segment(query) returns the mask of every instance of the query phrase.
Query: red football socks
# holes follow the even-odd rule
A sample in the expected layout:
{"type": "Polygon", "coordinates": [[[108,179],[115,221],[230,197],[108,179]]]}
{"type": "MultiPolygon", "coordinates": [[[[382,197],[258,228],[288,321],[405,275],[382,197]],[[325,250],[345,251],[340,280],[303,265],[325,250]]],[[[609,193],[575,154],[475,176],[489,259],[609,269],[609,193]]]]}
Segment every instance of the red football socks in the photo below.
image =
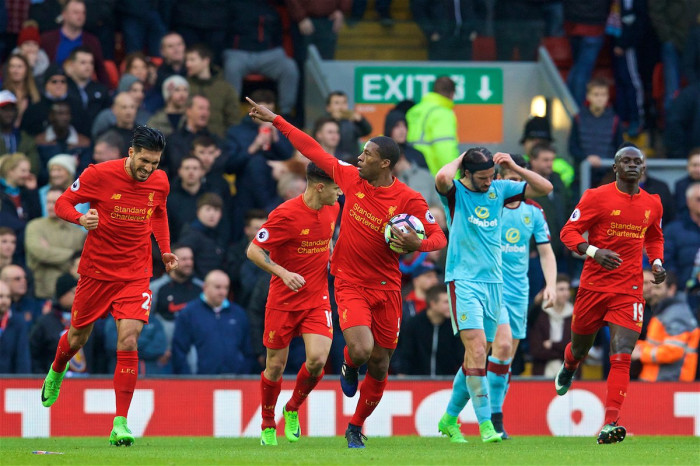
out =
{"type": "Polygon", "coordinates": [[[607,380],[607,393],[605,405],[605,424],[614,423],[617,421],[622,405],[627,394],[630,378],[630,374],[631,354],[618,353],[610,356],[610,371],[607,380]]]}
{"type": "Polygon", "coordinates": [[[296,383],[291,399],[286,403],[286,411],[297,411],[309,394],[315,387],[324,375],[323,370],[319,376],[312,376],[309,372],[306,366],[306,363],[304,363],[297,374],[296,383]]]}
{"type": "Polygon", "coordinates": [[[67,364],[80,349],[71,350],[67,338],[68,331],[60,337],[57,347],[55,358],[52,365],[52,369],[56,372],[61,373],[65,370],[67,364]]]}
{"type": "Polygon", "coordinates": [[[570,371],[576,371],[581,361],[576,359],[575,358],[571,350],[571,343],[568,343],[565,349],[564,354],[564,364],[566,369],[570,371]]]}
{"type": "Polygon", "coordinates": [[[352,368],[358,368],[359,366],[354,363],[349,354],[349,351],[347,346],[345,346],[344,349],[344,360],[346,364],[352,368]]]}
{"type": "Polygon", "coordinates": [[[133,395],[138,375],[138,351],[121,351],[117,350],[117,362],[114,374],[114,388],[116,400],[116,416],[120,416],[127,417],[129,408],[133,395]]]}
{"type": "Polygon", "coordinates": [[[366,418],[370,416],[382,398],[387,381],[386,377],[381,381],[374,379],[368,372],[360,387],[360,397],[354,414],[350,422],[350,424],[357,426],[362,426],[366,418]]]}
{"type": "Polygon", "coordinates": [[[265,377],[264,370],[261,374],[260,388],[261,396],[262,418],[262,422],[261,426],[262,430],[269,428],[276,428],[275,415],[275,408],[278,397],[281,390],[282,378],[274,383],[265,377]]]}

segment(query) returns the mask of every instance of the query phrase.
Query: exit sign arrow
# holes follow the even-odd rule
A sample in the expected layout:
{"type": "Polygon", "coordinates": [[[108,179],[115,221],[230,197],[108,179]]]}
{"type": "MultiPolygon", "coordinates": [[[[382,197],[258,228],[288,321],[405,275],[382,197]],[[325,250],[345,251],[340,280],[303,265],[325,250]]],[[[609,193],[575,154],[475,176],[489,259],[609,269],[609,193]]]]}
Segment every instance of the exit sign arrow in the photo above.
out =
{"type": "Polygon", "coordinates": [[[489,99],[493,94],[490,88],[490,79],[488,75],[482,75],[480,78],[480,88],[477,92],[477,94],[481,99],[485,101],[489,99]]]}

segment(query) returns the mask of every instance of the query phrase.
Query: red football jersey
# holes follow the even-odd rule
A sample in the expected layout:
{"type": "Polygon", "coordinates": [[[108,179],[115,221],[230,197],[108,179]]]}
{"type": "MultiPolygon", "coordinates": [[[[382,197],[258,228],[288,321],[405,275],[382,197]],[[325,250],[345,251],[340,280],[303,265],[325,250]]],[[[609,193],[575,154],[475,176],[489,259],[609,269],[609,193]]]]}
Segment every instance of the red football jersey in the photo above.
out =
{"type": "Polygon", "coordinates": [[[642,255],[645,248],[650,262],[658,258],[663,260],[663,236],[661,225],[663,210],[658,195],[652,195],[643,190],[634,195],[622,193],[614,182],[597,188],[587,190],[569,219],[561,231],[561,240],[570,250],[578,252],[577,245],[587,242],[599,248],[612,250],[620,255],[622,263],[616,270],[608,271],[592,259],[586,259],[580,281],[580,287],[594,291],[619,293],[641,297],[643,288],[642,255]],[[581,235],[586,231],[590,232],[587,240],[581,235]]]}
{"type": "Polygon", "coordinates": [[[328,265],[330,254],[330,244],[340,208],[338,204],[331,206],[323,206],[318,211],[306,206],[302,195],[285,202],[270,213],[268,219],[257,233],[253,242],[270,253],[270,259],[291,272],[301,275],[305,280],[305,285],[295,292],[286,286],[281,278],[272,275],[267,302],[267,306],[274,309],[286,311],[298,311],[326,306],[330,309],[328,286],[328,265]]]}
{"type": "Polygon", "coordinates": [[[97,229],[88,231],[78,271],[82,275],[102,280],[119,281],[128,281],[152,276],[152,261],[151,232],[155,236],[162,253],[170,252],[170,242],[166,209],[166,201],[169,191],[169,184],[165,172],[157,170],[144,182],[137,181],[127,174],[125,167],[125,158],[88,166],[80,176],[58,199],[55,206],[56,214],[64,220],[78,224],[82,214],[73,207],[80,203],[90,202],[90,209],[97,209],[99,221],[97,229]]]}
{"type": "Polygon", "coordinates": [[[274,124],[302,154],[311,160],[332,177],[341,188],[345,195],[340,234],[334,250],[331,262],[331,271],[335,277],[373,289],[401,291],[401,273],[399,269],[399,255],[391,250],[384,237],[384,230],[387,223],[394,215],[405,213],[413,215],[423,222],[427,237],[423,240],[420,251],[439,250],[447,244],[447,240],[429,210],[426,202],[421,195],[397,179],[388,187],[375,187],[360,177],[357,168],[344,162],[325,152],[315,140],[280,117],[276,117],[274,124]]]}

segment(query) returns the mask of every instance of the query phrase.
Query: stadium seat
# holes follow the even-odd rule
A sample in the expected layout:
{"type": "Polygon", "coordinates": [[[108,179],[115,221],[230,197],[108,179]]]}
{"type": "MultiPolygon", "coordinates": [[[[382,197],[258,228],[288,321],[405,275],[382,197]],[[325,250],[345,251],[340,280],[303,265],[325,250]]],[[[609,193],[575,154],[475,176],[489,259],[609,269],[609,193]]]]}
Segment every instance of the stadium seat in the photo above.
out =
{"type": "Polygon", "coordinates": [[[475,61],[495,61],[497,57],[496,45],[494,37],[482,36],[478,36],[473,40],[472,51],[472,59],[475,61]]]}
{"type": "Polygon", "coordinates": [[[665,92],[664,81],[663,64],[659,62],[653,67],[652,78],[652,93],[651,93],[658,116],[657,124],[660,128],[664,128],[664,98],[665,92]]]}
{"type": "Polygon", "coordinates": [[[119,71],[114,61],[110,60],[104,60],[104,65],[109,78],[109,86],[111,90],[117,89],[120,76],[119,71]]]}
{"type": "Polygon", "coordinates": [[[541,45],[545,47],[552,59],[555,65],[561,71],[567,71],[573,66],[573,58],[570,44],[568,38],[564,37],[542,37],[541,45]]]}

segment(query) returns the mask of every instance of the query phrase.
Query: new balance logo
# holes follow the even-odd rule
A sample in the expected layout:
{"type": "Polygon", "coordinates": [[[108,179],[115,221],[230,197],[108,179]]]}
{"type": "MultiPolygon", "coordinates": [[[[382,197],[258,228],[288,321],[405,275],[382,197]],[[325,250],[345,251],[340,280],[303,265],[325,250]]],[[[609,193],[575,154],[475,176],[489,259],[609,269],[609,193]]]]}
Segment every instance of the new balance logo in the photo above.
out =
{"type": "Polygon", "coordinates": [[[309,235],[310,229],[306,228],[307,229],[302,229],[300,235],[309,235]]]}
{"type": "Polygon", "coordinates": [[[121,194],[115,193],[111,196],[111,199],[118,200],[121,198],[121,194]]]}
{"type": "Polygon", "coordinates": [[[611,215],[612,216],[619,216],[621,213],[621,211],[616,209],[617,210],[612,210],[611,215]]]}

